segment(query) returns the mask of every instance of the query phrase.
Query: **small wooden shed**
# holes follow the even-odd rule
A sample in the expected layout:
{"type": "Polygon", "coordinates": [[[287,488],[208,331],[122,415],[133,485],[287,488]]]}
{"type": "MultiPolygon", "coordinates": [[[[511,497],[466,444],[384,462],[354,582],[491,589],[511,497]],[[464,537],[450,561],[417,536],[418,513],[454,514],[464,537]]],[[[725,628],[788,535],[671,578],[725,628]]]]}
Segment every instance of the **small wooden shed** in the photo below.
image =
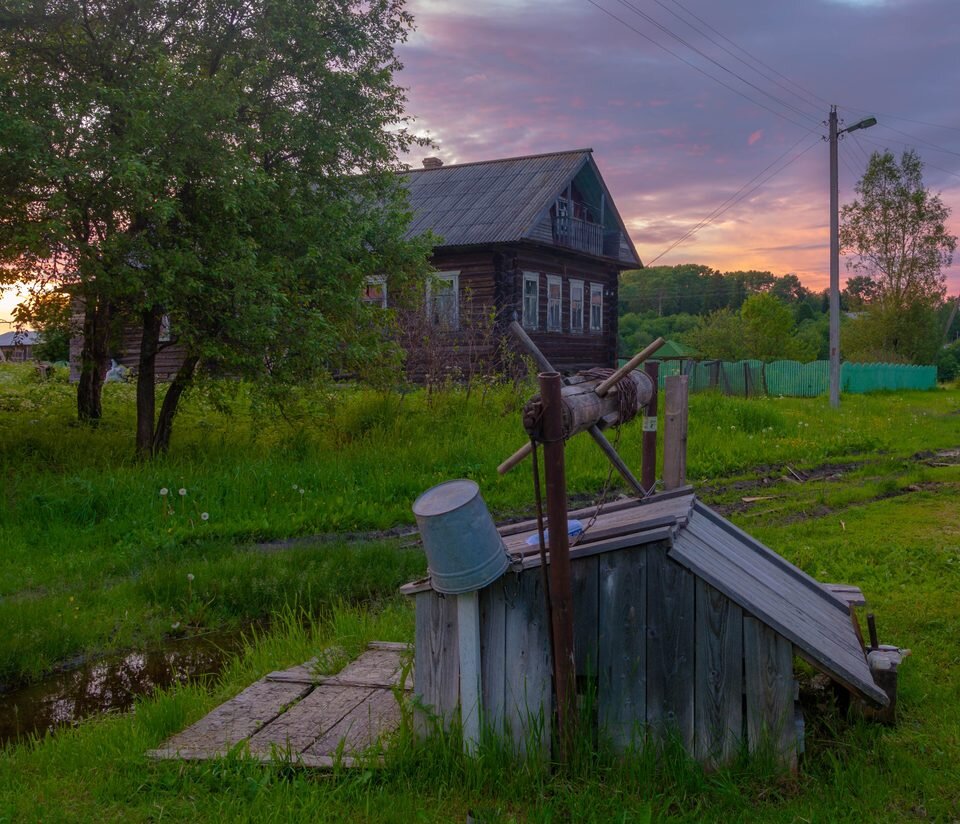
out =
{"type": "MultiPolygon", "coordinates": [[[[575,650],[578,689],[596,691],[594,723],[622,750],[646,736],[675,736],[692,756],[711,767],[731,760],[745,744],[753,751],[763,741],[773,744],[786,764],[794,767],[803,736],[793,666],[797,655],[870,704],[884,706],[889,698],[875,683],[848,602],[699,502],[689,487],[646,499],[623,501],[570,514],[590,526],[570,550],[574,592],[575,650]]],[[[485,724],[512,739],[520,751],[536,741],[549,754],[552,708],[552,676],[548,622],[538,546],[527,543],[537,524],[528,522],[500,529],[512,564],[508,573],[480,591],[481,714],[485,724]]],[[[459,712],[459,664],[456,596],[441,596],[426,579],[406,585],[402,591],[416,598],[415,691],[418,701],[447,725],[459,712]]]]}

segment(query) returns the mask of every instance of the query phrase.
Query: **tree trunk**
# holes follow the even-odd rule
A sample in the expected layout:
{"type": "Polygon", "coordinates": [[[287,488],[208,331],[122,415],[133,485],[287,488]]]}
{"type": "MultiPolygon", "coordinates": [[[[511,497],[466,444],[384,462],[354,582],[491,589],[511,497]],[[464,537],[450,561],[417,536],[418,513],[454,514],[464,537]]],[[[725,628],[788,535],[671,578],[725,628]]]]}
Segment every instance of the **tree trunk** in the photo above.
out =
{"type": "Polygon", "coordinates": [[[80,374],[77,391],[77,406],[79,421],[96,425],[102,417],[102,389],[109,364],[110,307],[105,299],[92,296],[86,300],[84,308],[83,341],[80,357],[80,374]]]}
{"type": "Polygon", "coordinates": [[[173,381],[166,392],[157,422],[156,429],[153,439],[153,455],[160,454],[168,451],[172,430],[173,421],[177,411],[179,402],[184,392],[191,384],[200,360],[198,356],[188,356],[180,367],[173,381]]]}
{"type": "Polygon", "coordinates": [[[137,380],[136,403],[137,410],[136,453],[140,459],[152,456],[156,396],[155,375],[156,356],[158,350],[162,313],[158,307],[154,306],[142,312],[142,331],[137,380]]]}

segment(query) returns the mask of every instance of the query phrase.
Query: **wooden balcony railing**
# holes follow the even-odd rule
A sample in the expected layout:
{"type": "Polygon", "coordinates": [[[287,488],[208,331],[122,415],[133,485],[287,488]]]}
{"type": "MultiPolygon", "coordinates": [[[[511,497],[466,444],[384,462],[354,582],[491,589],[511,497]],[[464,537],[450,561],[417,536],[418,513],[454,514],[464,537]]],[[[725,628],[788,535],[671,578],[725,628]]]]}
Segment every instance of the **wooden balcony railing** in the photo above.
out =
{"type": "Polygon", "coordinates": [[[592,223],[577,218],[561,217],[555,217],[553,221],[553,237],[556,244],[579,250],[596,255],[604,255],[604,233],[602,224],[592,223]]]}

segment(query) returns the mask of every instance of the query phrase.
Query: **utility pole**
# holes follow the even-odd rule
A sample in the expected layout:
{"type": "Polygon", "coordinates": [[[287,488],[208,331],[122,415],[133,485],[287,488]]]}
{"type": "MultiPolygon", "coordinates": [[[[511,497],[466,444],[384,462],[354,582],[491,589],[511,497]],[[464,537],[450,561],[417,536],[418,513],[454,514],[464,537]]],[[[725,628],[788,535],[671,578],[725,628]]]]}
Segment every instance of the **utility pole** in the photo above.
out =
{"type": "Polygon", "coordinates": [[[838,129],[837,106],[832,104],[829,119],[830,189],[830,271],[829,294],[829,318],[830,406],[835,409],[839,408],[840,402],[840,300],[839,277],[839,218],[838,175],[838,142],[840,135],[876,125],[877,121],[875,117],[869,117],[843,129],[838,129]]]}
{"type": "Polygon", "coordinates": [[[830,193],[830,269],[829,292],[829,354],[830,370],[829,393],[831,408],[838,409],[840,404],[840,350],[839,345],[840,329],[839,256],[838,151],[838,121],[836,105],[832,105],[829,117],[830,193]]]}

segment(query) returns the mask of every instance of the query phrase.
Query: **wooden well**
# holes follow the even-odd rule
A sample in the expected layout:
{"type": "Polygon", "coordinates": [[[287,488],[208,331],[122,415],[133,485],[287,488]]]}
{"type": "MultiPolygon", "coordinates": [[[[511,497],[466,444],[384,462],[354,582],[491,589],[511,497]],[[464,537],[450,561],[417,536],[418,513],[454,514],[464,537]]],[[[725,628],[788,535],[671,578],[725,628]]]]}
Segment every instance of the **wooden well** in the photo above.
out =
{"type": "MultiPolygon", "coordinates": [[[[803,657],[869,703],[884,705],[888,696],[875,684],[844,600],[698,502],[688,488],[649,499],[610,504],[599,515],[590,509],[570,514],[592,525],[570,552],[574,593],[575,655],[578,689],[595,695],[592,723],[620,750],[647,739],[675,737],[692,756],[711,768],[729,761],[742,749],[771,745],[786,767],[794,768],[803,739],[793,669],[794,655],[803,657]]],[[[513,564],[505,576],[480,591],[481,714],[487,726],[511,740],[520,752],[535,741],[549,755],[553,698],[549,635],[539,554],[526,543],[536,524],[524,523],[501,530],[513,564]]],[[[459,713],[456,600],[439,595],[425,579],[402,589],[416,598],[415,696],[446,725],[459,713]]],[[[429,731],[426,716],[421,713],[420,730],[429,731]]]]}

